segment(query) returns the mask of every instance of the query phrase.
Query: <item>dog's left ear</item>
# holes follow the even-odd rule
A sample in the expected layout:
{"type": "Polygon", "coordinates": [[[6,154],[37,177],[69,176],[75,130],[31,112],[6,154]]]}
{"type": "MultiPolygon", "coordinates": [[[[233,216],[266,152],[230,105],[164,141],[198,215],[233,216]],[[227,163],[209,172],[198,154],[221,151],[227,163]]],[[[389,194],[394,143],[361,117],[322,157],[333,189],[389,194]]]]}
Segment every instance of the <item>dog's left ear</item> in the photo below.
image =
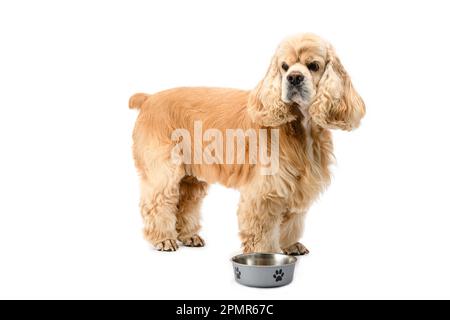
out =
{"type": "Polygon", "coordinates": [[[335,129],[337,128],[349,131],[358,127],[361,119],[365,114],[365,105],[362,99],[356,91],[353,86],[349,76],[342,65],[339,59],[336,55],[333,48],[328,47],[328,59],[326,67],[318,86],[316,97],[310,107],[309,112],[314,122],[325,128],[335,129]]]}
{"type": "Polygon", "coordinates": [[[272,60],[268,70],[264,78],[251,92],[248,99],[248,111],[252,121],[262,126],[271,127],[276,127],[295,119],[295,117],[290,111],[290,107],[281,100],[281,74],[279,69],[277,56],[275,55],[272,60]]]}

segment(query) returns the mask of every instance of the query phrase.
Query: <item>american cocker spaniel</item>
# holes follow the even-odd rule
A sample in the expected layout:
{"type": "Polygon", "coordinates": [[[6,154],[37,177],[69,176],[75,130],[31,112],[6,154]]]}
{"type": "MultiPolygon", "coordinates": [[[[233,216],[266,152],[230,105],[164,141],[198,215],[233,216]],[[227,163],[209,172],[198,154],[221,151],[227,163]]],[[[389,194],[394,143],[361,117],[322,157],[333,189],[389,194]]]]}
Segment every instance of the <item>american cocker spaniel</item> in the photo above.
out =
{"type": "Polygon", "coordinates": [[[200,206],[210,183],[217,183],[239,190],[241,194],[238,211],[240,236],[244,252],[282,252],[295,255],[309,253],[299,241],[302,235],[305,216],[309,207],[330,182],[329,166],[333,160],[331,129],[351,130],[357,127],[365,113],[364,102],[355,90],[349,77],[332,47],[328,42],[313,34],[299,34],[283,40],[275,52],[265,76],[252,91],[222,88],[194,87],[176,88],[152,94],[137,93],[130,98],[129,107],[140,110],[133,134],[133,150],[135,162],[141,181],[141,195],[140,208],[144,223],[144,236],[160,251],[176,251],[179,242],[187,246],[203,246],[204,242],[200,235],[200,206]]]}

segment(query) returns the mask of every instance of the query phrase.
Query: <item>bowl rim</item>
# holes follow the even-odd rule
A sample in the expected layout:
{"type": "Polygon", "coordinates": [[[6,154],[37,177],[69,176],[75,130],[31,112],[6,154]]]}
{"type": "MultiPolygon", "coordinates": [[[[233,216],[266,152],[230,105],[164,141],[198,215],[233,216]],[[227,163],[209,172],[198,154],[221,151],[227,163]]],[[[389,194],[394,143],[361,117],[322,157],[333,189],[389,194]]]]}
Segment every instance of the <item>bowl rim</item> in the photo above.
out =
{"type": "Polygon", "coordinates": [[[268,268],[281,267],[295,265],[298,261],[297,257],[289,255],[278,253],[244,253],[242,254],[236,255],[234,256],[230,259],[232,263],[241,266],[251,267],[262,268],[268,268]],[[253,256],[255,255],[274,255],[279,256],[288,257],[293,260],[292,262],[284,264],[264,265],[250,265],[237,262],[234,260],[240,257],[247,256],[253,256]]]}

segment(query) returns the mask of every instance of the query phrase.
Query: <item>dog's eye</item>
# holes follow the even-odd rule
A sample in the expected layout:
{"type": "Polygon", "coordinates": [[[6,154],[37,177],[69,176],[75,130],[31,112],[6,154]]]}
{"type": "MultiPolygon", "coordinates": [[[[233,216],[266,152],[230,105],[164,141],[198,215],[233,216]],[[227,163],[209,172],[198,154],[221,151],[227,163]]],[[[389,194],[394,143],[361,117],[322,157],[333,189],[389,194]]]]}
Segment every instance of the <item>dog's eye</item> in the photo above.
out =
{"type": "Polygon", "coordinates": [[[286,71],[289,69],[289,65],[287,63],[283,62],[282,64],[282,68],[285,72],[286,71]]]}
{"type": "Polygon", "coordinates": [[[309,63],[307,66],[310,71],[315,72],[319,71],[320,67],[318,63],[316,62],[311,62],[313,63],[309,63]]]}

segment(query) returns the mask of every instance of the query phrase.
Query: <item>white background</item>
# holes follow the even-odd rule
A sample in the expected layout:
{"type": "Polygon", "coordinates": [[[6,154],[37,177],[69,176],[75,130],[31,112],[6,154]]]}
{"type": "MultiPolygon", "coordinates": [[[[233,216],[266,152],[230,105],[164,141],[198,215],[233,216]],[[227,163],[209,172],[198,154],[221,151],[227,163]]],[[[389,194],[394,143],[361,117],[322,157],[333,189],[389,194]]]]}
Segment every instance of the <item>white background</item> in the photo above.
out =
{"type": "Polygon", "coordinates": [[[1,1],[0,9],[0,298],[230,298],[241,299],[366,298],[450,298],[450,271],[449,140],[449,22],[447,1],[257,1],[1,1]],[[239,193],[219,186],[212,186],[203,206],[205,248],[182,248],[176,253],[156,252],[142,239],[138,183],[131,154],[131,134],[136,114],[127,107],[128,96],[139,91],[153,92],[182,85],[224,86],[251,89],[263,76],[276,46],[285,36],[302,31],[311,31],[331,40],[366,104],[368,113],[360,129],[352,133],[334,132],[336,161],[332,185],[309,212],[304,240],[312,254],[300,260],[293,284],[283,288],[266,290],[243,287],[235,283],[229,258],[239,250],[236,210],[239,193]]]}

